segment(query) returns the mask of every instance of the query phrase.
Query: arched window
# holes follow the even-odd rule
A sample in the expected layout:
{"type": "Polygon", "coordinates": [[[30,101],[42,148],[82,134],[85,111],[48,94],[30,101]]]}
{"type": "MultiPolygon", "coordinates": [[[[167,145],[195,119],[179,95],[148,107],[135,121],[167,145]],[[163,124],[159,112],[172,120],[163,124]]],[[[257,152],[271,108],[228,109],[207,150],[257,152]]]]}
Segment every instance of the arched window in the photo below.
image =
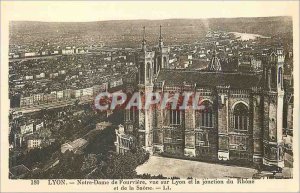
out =
{"type": "Polygon", "coordinates": [[[167,58],[165,57],[163,57],[163,66],[166,67],[167,65],[167,58]]]}
{"type": "Polygon", "coordinates": [[[273,67],[271,69],[271,84],[272,88],[276,88],[276,83],[277,85],[276,80],[276,69],[277,68],[273,67]]]}
{"type": "Polygon", "coordinates": [[[248,108],[245,104],[241,103],[238,103],[234,108],[233,116],[234,128],[236,130],[248,130],[249,115],[248,108]]]}
{"type": "Polygon", "coordinates": [[[150,79],[151,73],[151,64],[149,63],[147,63],[146,74],[146,78],[149,79],[150,79]]]}
{"type": "Polygon", "coordinates": [[[278,82],[280,85],[281,81],[282,73],[282,68],[280,67],[278,71],[278,82]]]}
{"type": "Polygon", "coordinates": [[[144,71],[145,69],[144,64],[142,61],[140,64],[139,74],[140,72],[140,78],[139,76],[140,80],[139,79],[140,83],[143,83],[144,81],[144,77],[145,79],[144,74],[145,72],[144,71]]]}
{"type": "Polygon", "coordinates": [[[202,108],[203,109],[199,110],[199,118],[200,124],[199,122],[200,127],[214,127],[214,119],[213,108],[212,103],[209,102],[209,101],[205,101],[201,104],[202,108]]]}
{"type": "Polygon", "coordinates": [[[283,84],[282,79],[283,79],[282,74],[282,68],[281,66],[278,70],[278,84],[280,84],[281,88],[283,88],[283,84]]]}
{"type": "Polygon", "coordinates": [[[157,66],[155,72],[155,73],[159,73],[157,72],[161,69],[161,65],[162,61],[161,56],[158,56],[157,61],[157,66]]]}
{"type": "Polygon", "coordinates": [[[181,111],[177,110],[170,110],[170,124],[173,125],[180,125],[181,123],[181,111]]]}
{"type": "Polygon", "coordinates": [[[136,115],[135,110],[132,106],[131,108],[126,110],[126,115],[125,113],[126,117],[126,121],[134,121],[135,119],[135,113],[136,115]]]}
{"type": "Polygon", "coordinates": [[[161,67],[161,60],[158,64],[157,68],[157,72],[155,73],[158,73],[160,71],[161,67]]]}

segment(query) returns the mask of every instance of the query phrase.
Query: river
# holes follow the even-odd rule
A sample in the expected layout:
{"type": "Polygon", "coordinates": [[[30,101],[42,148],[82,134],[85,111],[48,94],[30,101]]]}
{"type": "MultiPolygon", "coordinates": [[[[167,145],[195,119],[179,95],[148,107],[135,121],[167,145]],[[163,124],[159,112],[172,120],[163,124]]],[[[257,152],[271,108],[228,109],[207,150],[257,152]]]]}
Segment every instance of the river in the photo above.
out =
{"type": "Polygon", "coordinates": [[[257,38],[271,38],[269,37],[257,34],[244,33],[236,32],[228,32],[235,35],[238,39],[243,41],[250,40],[255,40],[257,38]]]}

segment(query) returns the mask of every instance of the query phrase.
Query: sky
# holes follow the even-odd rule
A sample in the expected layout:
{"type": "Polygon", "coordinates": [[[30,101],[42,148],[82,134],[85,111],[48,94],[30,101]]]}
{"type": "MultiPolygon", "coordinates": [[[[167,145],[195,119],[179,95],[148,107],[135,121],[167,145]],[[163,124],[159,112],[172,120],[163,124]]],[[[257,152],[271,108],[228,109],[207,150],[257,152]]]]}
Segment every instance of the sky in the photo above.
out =
{"type": "Polygon", "coordinates": [[[173,2],[167,1],[162,2],[156,1],[130,1],[122,2],[114,1],[110,2],[100,1],[61,1],[63,2],[55,1],[11,1],[2,1],[1,10],[6,12],[10,20],[34,21],[77,22],[112,20],[150,19],[192,18],[205,18],[240,17],[255,17],[278,16],[288,16],[298,8],[297,2],[267,1],[260,2],[256,1],[215,1],[211,2],[199,1],[177,1],[173,2]]]}

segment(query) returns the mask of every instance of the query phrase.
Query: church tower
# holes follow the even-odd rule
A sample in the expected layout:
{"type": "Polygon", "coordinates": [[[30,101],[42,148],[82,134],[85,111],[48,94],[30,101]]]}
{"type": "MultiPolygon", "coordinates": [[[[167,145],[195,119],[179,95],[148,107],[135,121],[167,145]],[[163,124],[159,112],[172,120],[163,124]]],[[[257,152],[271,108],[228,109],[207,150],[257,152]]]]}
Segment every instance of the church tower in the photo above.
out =
{"type": "MultiPolygon", "coordinates": [[[[143,27],[143,34],[142,47],[141,51],[137,53],[136,58],[136,63],[138,67],[138,92],[139,92],[141,96],[147,96],[148,93],[152,93],[153,89],[153,85],[154,75],[155,52],[147,49],[145,35],[145,27],[143,27]]],[[[152,150],[152,118],[153,116],[152,109],[145,109],[143,108],[138,110],[138,141],[139,145],[145,149],[147,151],[151,152],[152,150]]]]}
{"type": "Polygon", "coordinates": [[[163,38],[161,32],[161,27],[162,27],[160,24],[160,30],[159,43],[159,49],[161,50],[163,46],[163,38]]]}
{"type": "Polygon", "coordinates": [[[283,138],[282,134],[283,128],[283,102],[284,98],[283,79],[283,74],[284,56],[283,49],[279,48],[274,51],[272,51],[265,62],[263,74],[264,78],[264,90],[265,88],[264,97],[264,110],[263,133],[263,149],[264,147],[263,156],[263,164],[268,165],[275,165],[280,167],[284,167],[283,150],[283,138]]]}
{"type": "Polygon", "coordinates": [[[142,47],[142,51],[146,51],[146,45],[145,32],[145,25],[143,28],[143,34],[142,47]]]}
{"type": "Polygon", "coordinates": [[[162,34],[162,27],[160,24],[159,37],[158,48],[155,53],[155,60],[154,71],[154,75],[157,75],[161,69],[165,68],[169,68],[169,49],[166,45],[165,47],[164,44],[162,34]]]}
{"type": "Polygon", "coordinates": [[[147,50],[147,48],[145,36],[145,27],[143,27],[143,38],[142,43],[141,50],[138,54],[137,52],[137,58],[136,60],[138,65],[139,71],[139,84],[144,85],[152,84],[153,82],[153,77],[154,71],[153,73],[154,63],[154,52],[150,50],[147,50]]]}

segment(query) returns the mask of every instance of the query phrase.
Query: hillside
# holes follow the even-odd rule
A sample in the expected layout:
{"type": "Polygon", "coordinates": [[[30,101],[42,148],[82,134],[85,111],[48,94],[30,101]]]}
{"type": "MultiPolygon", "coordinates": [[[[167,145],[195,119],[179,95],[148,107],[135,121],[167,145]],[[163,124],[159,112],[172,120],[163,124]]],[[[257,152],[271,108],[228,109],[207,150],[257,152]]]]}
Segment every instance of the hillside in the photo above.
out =
{"type": "Polygon", "coordinates": [[[166,44],[173,44],[193,42],[204,36],[209,29],[214,30],[219,30],[240,32],[253,33],[268,36],[292,35],[292,19],[289,17],[263,17],[261,18],[223,18],[201,19],[178,19],[156,20],[123,20],[88,22],[47,22],[25,21],[12,21],[10,24],[10,44],[31,44],[34,42],[40,42],[49,41],[53,43],[58,42],[80,44],[84,44],[94,42],[103,41],[110,45],[129,46],[135,47],[140,43],[142,36],[142,26],[146,26],[146,36],[149,44],[156,44],[158,37],[159,29],[159,25],[163,25],[163,34],[166,44]]]}

